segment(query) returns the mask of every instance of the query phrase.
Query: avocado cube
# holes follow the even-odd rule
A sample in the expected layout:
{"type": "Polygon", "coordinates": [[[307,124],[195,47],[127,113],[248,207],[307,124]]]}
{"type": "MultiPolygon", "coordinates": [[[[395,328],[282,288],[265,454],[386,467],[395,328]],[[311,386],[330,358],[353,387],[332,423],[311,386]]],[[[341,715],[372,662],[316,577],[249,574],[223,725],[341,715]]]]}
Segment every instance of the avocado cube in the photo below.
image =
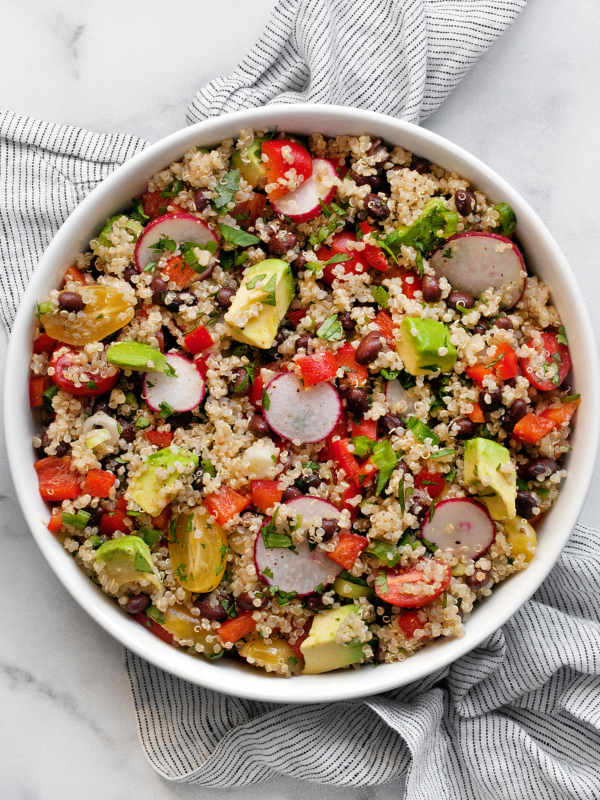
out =
{"type": "Polygon", "coordinates": [[[267,259],[252,266],[246,274],[225,317],[225,321],[229,324],[233,338],[243,343],[265,349],[272,348],[280,323],[283,319],[295,294],[294,280],[289,264],[279,259],[267,259]],[[253,315],[253,311],[259,302],[262,306],[258,315],[253,315]]]}
{"type": "Polygon", "coordinates": [[[406,371],[414,376],[423,375],[438,371],[447,372],[452,370],[457,359],[457,349],[450,341],[450,332],[447,326],[437,320],[406,317],[400,325],[400,337],[396,345],[397,352],[404,363],[406,371]]]}
{"type": "Polygon", "coordinates": [[[247,149],[247,157],[248,161],[243,161],[241,151],[237,149],[231,158],[231,163],[233,167],[238,169],[241,176],[253,189],[257,187],[262,179],[266,178],[266,166],[262,159],[262,143],[268,140],[266,137],[255,137],[253,141],[247,149]]]}
{"type": "Polygon", "coordinates": [[[300,647],[305,663],[303,674],[318,674],[338,669],[354,663],[362,662],[365,657],[363,643],[343,643],[335,641],[335,637],[341,625],[351,613],[359,613],[358,605],[350,604],[337,609],[330,609],[323,613],[315,615],[309,635],[300,647]]]}
{"type": "Polygon", "coordinates": [[[127,492],[130,500],[137,504],[142,510],[152,516],[156,516],[163,511],[176,494],[171,488],[174,483],[182,477],[177,470],[163,477],[162,473],[179,462],[187,466],[191,464],[197,466],[199,460],[197,455],[180,449],[174,452],[169,448],[165,448],[149,456],[146,463],[147,468],[145,472],[138,473],[130,479],[127,492]],[[161,470],[161,478],[157,474],[157,470],[161,470]]]}
{"type": "Polygon", "coordinates": [[[489,510],[493,519],[513,519],[516,514],[515,503],[517,492],[515,471],[507,474],[499,470],[502,465],[510,462],[510,453],[507,448],[492,440],[480,437],[465,441],[464,466],[466,484],[477,487],[479,494],[493,496],[493,501],[489,510]]]}
{"type": "Polygon", "coordinates": [[[143,580],[149,581],[155,589],[162,589],[162,584],[154,565],[149,547],[140,537],[131,535],[108,541],[101,545],[96,552],[96,565],[102,565],[97,571],[100,577],[105,576],[110,582],[115,581],[120,588],[127,584],[138,583],[143,580]]]}
{"type": "Polygon", "coordinates": [[[165,355],[156,348],[144,343],[135,341],[113,343],[107,351],[106,355],[108,362],[115,366],[136,371],[143,371],[168,372],[172,370],[166,359],[165,355]]]}

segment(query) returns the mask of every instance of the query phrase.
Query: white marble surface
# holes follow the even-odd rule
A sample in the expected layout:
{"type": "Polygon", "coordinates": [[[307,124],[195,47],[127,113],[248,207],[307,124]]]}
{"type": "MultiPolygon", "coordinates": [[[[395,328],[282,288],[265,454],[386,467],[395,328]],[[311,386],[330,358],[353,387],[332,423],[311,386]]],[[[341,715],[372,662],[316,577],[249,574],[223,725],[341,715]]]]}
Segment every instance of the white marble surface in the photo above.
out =
{"type": "MultiPolygon", "coordinates": [[[[0,798],[11,800],[56,800],[143,797],[161,800],[186,797],[245,800],[261,795],[266,800],[388,800],[401,794],[400,780],[382,787],[337,790],[284,779],[269,782],[257,789],[217,790],[171,786],[158,777],[145,760],[138,742],[119,645],[95,625],[59,585],[30,537],[19,511],[3,454],[0,464],[1,561],[4,578],[0,591],[2,630],[0,653],[0,798]]],[[[160,0],[78,0],[3,0],[0,9],[0,106],[48,120],[87,127],[96,131],[127,131],[153,141],[185,124],[185,109],[197,86],[231,70],[259,35],[275,0],[231,0],[221,4],[187,0],[166,4],[160,0]]],[[[533,204],[567,253],[596,320],[600,317],[598,245],[597,177],[600,172],[600,152],[598,148],[600,57],[597,41],[600,8],[596,0],[533,0],[520,18],[471,71],[427,125],[486,160],[533,204]]],[[[581,521],[598,524],[598,496],[591,496],[581,521]]],[[[7,342],[1,333],[2,358],[7,342]]]]}

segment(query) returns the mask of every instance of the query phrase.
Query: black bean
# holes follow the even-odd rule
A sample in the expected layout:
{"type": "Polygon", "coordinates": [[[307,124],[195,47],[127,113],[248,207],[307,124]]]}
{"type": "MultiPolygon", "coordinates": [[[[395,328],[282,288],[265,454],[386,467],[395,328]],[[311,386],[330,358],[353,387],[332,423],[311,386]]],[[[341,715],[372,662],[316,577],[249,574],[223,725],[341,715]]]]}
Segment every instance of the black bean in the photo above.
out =
{"type": "Polygon", "coordinates": [[[168,284],[161,278],[159,274],[154,275],[150,284],[150,288],[153,293],[153,302],[156,304],[162,304],[164,294],[168,291],[168,284]]]}
{"type": "Polygon", "coordinates": [[[346,403],[349,411],[356,416],[363,416],[369,409],[369,400],[368,393],[362,388],[353,387],[348,390],[346,396],[346,403]]]}
{"type": "Polygon", "coordinates": [[[115,457],[108,457],[103,461],[102,468],[116,475],[119,469],[125,465],[119,463],[115,457]]]}
{"type": "Polygon", "coordinates": [[[339,317],[339,321],[342,326],[343,330],[347,332],[352,332],[356,326],[356,322],[352,318],[350,312],[343,312],[339,317]]]}
{"type": "Polygon", "coordinates": [[[282,495],[282,502],[287,502],[296,498],[302,496],[302,492],[294,486],[290,486],[284,491],[282,495]]]}
{"type": "Polygon", "coordinates": [[[538,502],[531,492],[521,490],[517,493],[516,502],[515,501],[517,515],[525,519],[531,519],[536,515],[533,509],[537,507],[537,502],[538,502]]]}
{"type": "Polygon", "coordinates": [[[125,440],[128,443],[132,443],[135,438],[135,430],[133,425],[126,419],[120,416],[117,420],[122,429],[120,434],[120,438],[125,440]]]}
{"type": "Polygon", "coordinates": [[[250,420],[249,425],[249,429],[252,434],[258,438],[269,436],[270,430],[268,425],[264,418],[261,414],[255,414],[250,420]]]}
{"type": "Polygon", "coordinates": [[[418,157],[413,157],[410,167],[411,170],[416,172],[421,175],[427,174],[430,170],[432,164],[426,159],[418,157]]]}
{"type": "Polygon", "coordinates": [[[455,291],[455,292],[450,293],[446,301],[448,307],[455,309],[459,306],[465,309],[472,309],[475,304],[474,298],[465,293],[455,291]]]}
{"type": "Polygon", "coordinates": [[[140,274],[135,267],[128,267],[123,274],[123,279],[129,283],[133,284],[132,278],[140,274]]]}
{"type": "Polygon", "coordinates": [[[204,487],[203,477],[206,471],[200,466],[198,466],[193,474],[192,479],[192,486],[194,490],[199,491],[203,491],[204,487]]]}
{"type": "Polygon", "coordinates": [[[462,216],[468,216],[475,212],[477,203],[474,193],[468,189],[458,189],[455,194],[455,204],[458,211],[462,216]]]}
{"type": "Polygon", "coordinates": [[[487,322],[481,321],[473,327],[473,334],[477,334],[484,335],[488,332],[488,327],[487,322]]]}
{"type": "Polygon", "coordinates": [[[307,477],[302,476],[296,482],[306,489],[307,492],[311,487],[318,488],[321,486],[325,485],[325,481],[321,478],[319,474],[313,472],[307,477]]]}
{"type": "Polygon", "coordinates": [[[492,326],[499,329],[508,330],[512,330],[514,326],[510,319],[506,316],[500,316],[493,321],[492,326]]]}
{"type": "Polygon", "coordinates": [[[257,599],[252,592],[245,591],[236,598],[236,603],[239,609],[245,611],[256,611],[265,608],[268,603],[268,598],[263,595],[263,596],[257,599]],[[260,605],[255,605],[254,603],[255,599],[260,601],[260,605]]]}
{"type": "Polygon", "coordinates": [[[71,445],[65,442],[60,442],[56,450],[56,456],[60,458],[67,456],[71,451],[71,445]]]}
{"type": "Polygon", "coordinates": [[[268,244],[268,249],[270,253],[278,255],[284,255],[295,247],[297,243],[297,239],[296,235],[286,230],[281,230],[270,238],[268,244]]]}
{"type": "Polygon", "coordinates": [[[45,453],[46,448],[50,446],[51,442],[50,438],[46,432],[44,432],[41,437],[41,442],[40,449],[44,451],[45,453]]]}
{"type": "Polygon", "coordinates": [[[510,387],[512,388],[516,388],[517,383],[516,378],[515,376],[504,381],[505,385],[510,387]]]}
{"type": "Polygon", "coordinates": [[[301,349],[305,349],[307,352],[312,337],[308,334],[302,334],[296,341],[295,347],[297,352],[301,349]]]}
{"type": "Polygon", "coordinates": [[[304,597],[304,603],[305,607],[311,611],[316,612],[323,610],[327,607],[323,602],[323,599],[321,595],[317,593],[313,593],[304,597]]]}
{"type": "Polygon", "coordinates": [[[470,588],[475,589],[479,589],[487,585],[490,579],[490,571],[475,567],[474,574],[465,576],[465,581],[470,588]]]}
{"type": "Polygon", "coordinates": [[[477,429],[477,424],[470,419],[465,417],[453,421],[450,426],[450,432],[452,436],[459,440],[469,439],[473,437],[477,429]]]}
{"type": "Polygon", "coordinates": [[[209,594],[203,594],[194,603],[194,607],[198,609],[202,617],[211,620],[222,620],[228,615],[219,600],[214,598],[209,600],[209,594]]]}
{"type": "Polygon", "coordinates": [[[190,412],[183,412],[172,415],[168,419],[172,432],[180,428],[185,428],[189,426],[194,420],[194,415],[190,412]]]}
{"type": "Polygon", "coordinates": [[[508,432],[512,432],[516,424],[527,414],[528,408],[528,403],[523,399],[519,398],[514,401],[506,411],[501,419],[501,424],[504,430],[508,432]]]}
{"type": "Polygon", "coordinates": [[[372,192],[382,191],[385,187],[385,181],[382,175],[378,174],[366,176],[367,175],[360,175],[353,171],[349,176],[353,179],[357,186],[369,185],[372,192]]]}
{"type": "Polygon", "coordinates": [[[86,525],[92,527],[97,527],[103,512],[102,508],[98,506],[94,507],[90,504],[91,505],[86,506],[83,510],[90,515],[86,525]]]}
{"type": "Polygon", "coordinates": [[[297,272],[305,269],[307,261],[306,257],[304,252],[300,252],[296,258],[291,265],[293,269],[297,272]]]}
{"type": "Polygon", "coordinates": [[[498,409],[502,404],[502,390],[498,387],[493,389],[485,388],[479,393],[479,404],[482,410],[490,412],[498,409]]]}
{"type": "Polygon", "coordinates": [[[249,392],[251,385],[248,373],[244,367],[241,367],[233,371],[231,382],[231,392],[240,397],[245,397],[249,392]]]}
{"type": "Polygon", "coordinates": [[[441,290],[438,279],[433,276],[424,276],[422,280],[422,285],[421,289],[424,302],[431,303],[438,302],[441,298],[441,290]]]}
{"type": "Polygon", "coordinates": [[[397,429],[405,429],[405,424],[401,418],[393,414],[387,414],[380,418],[379,419],[379,426],[381,431],[386,434],[390,434],[397,429]]]}
{"type": "Polygon", "coordinates": [[[558,466],[557,462],[549,458],[542,457],[530,460],[518,468],[518,475],[525,480],[534,480],[541,475],[548,477],[553,474],[558,470],[558,466]]]}
{"type": "Polygon", "coordinates": [[[380,332],[376,331],[371,331],[362,341],[355,352],[355,356],[356,362],[360,365],[366,366],[376,360],[382,349],[382,345],[380,340],[381,336],[380,332]]]}
{"type": "Polygon", "coordinates": [[[226,310],[230,307],[234,297],[236,293],[236,290],[232,288],[222,288],[219,292],[216,299],[218,305],[221,309],[226,310]]]}
{"type": "Polygon", "coordinates": [[[367,151],[366,156],[367,158],[372,159],[375,164],[380,164],[388,160],[389,156],[389,151],[381,139],[374,139],[369,150],[367,151]]]}
{"type": "Polygon", "coordinates": [[[173,312],[177,312],[183,306],[195,305],[198,300],[187,292],[170,292],[169,290],[164,299],[164,307],[173,312]]]}
{"type": "Polygon", "coordinates": [[[198,189],[194,196],[194,203],[196,207],[197,212],[201,212],[205,210],[210,204],[210,200],[206,197],[207,189],[198,189]]]}
{"type": "Polygon", "coordinates": [[[328,541],[331,539],[338,529],[338,525],[336,520],[332,519],[323,519],[321,525],[324,532],[323,541],[328,541]]]}
{"type": "Polygon", "coordinates": [[[369,216],[380,222],[385,220],[389,217],[390,211],[386,203],[383,202],[376,194],[370,193],[364,199],[364,206],[369,216]]]}
{"type": "Polygon", "coordinates": [[[138,595],[133,595],[129,597],[125,606],[125,610],[130,614],[135,615],[145,610],[150,605],[150,598],[145,594],[140,594],[138,595]]]}
{"type": "Polygon", "coordinates": [[[85,304],[81,295],[75,292],[70,292],[66,291],[61,293],[58,301],[60,310],[63,310],[76,313],[83,310],[85,306],[85,304]]]}
{"type": "Polygon", "coordinates": [[[430,505],[425,502],[418,500],[414,500],[408,509],[410,513],[416,517],[418,521],[424,520],[430,510],[430,505]]]}
{"type": "Polygon", "coordinates": [[[96,398],[95,398],[92,410],[92,414],[102,412],[110,416],[113,412],[109,405],[109,395],[102,395],[96,398]]]}

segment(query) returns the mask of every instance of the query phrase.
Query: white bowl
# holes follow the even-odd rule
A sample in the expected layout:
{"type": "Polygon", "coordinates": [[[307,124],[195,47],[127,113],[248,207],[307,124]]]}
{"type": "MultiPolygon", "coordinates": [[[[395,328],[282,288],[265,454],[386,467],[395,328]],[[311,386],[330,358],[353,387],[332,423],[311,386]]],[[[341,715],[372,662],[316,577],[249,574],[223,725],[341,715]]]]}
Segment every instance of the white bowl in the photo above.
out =
{"type": "Polygon", "coordinates": [[[434,133],[383,115],[342,107],[289,104],[233,113],[183,129],[161,140],[127,162],[100,185],[74,211],[50,243],[25,293],[10,339],[5,374],[5,432],[11,470],[19,501],[29,526],[47,561],[70,593],[103,628],[138,655],[181,678],[215,690],[247,698],[277,702],[305,703],[340,700],[375,694],[420,679],[470,651],[501,626],[529,599],[554,566],[578,519],[591,479],[600,433],[597,401],[600,396],[598,362],[593,333],[582,296],[563,254],[541,220],[517,192],[478,159],[434,133]],[[39,496],[30,439],[37,432],[28,404],[28,383],[35,304],[58,286],[65,270],[101,228],[105,220],[143,191],[150,176],[162,167],[180,159],[191,145],[210,146],[236,134],[242,127],[264,125],[302,134],[318,131],[328,135],[367,133],[408,149],[449,170],[455,170],[495,202],[506,201],[513,207],[518,218],[518,234],[530,266],[551,287],[553,299],[568,333],[573,365],[572,384],[583,398],[572,440],[573,450],[567,460],[569,474],[557,502],[538,527],[539,549],[529,568],[496,587],[491,597],[477,606],[467,624],[463,639],[439,639],[403,663],[282,680],[233,660],[210,663],[162,642],[127,615],[92,582],[46,529],[49,509],[39,496]]]}

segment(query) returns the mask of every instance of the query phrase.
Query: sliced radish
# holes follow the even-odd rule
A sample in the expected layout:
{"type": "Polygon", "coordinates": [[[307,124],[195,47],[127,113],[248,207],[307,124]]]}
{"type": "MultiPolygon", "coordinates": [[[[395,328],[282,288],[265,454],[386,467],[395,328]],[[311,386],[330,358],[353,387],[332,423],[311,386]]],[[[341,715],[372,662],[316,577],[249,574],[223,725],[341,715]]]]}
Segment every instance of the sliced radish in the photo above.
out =
{"type": "Polygon", "coordinates": [[[312,176],[306,180],[295,190],[272,202],[275,212],[281,216],[287,216],[297,223],[306,222],[322,214],[322,202],[326,205],[332,201],[335,195],[339,181],[334,163],[327,159],[318,158],[313,160],[313,169],[312,176]]]}
{"type": "MultiPolygon", "coordinates": [[[[281,591],[290,592],[295,591],[299,595],[311,594],[320,584],[324,587],[332,582],[343,568],[331,561],[325,553],[316,549],[311,552],[307,540],[296,546],[298,554],[284,548],[266,548],[260,531],[256,538],[254,556],[256,569],[262,580],[270,585],[277,586],[281,591]]],[[[303,524],[314,518],[339,520],[340,511],[329,502],[310,496],[304,496],[288,501],[285,505],[291,508],[298,516],[302,515],[303,524]]],[[[264,527],[270,522],[270,518],[265,523],[264,527]]]]}
{"type": "Polygon", "coordinates": [[[197,366],[182,356],[174,353],[166,354],[166,360],[175,372],[176,376],[169,376],[165,373],[149,372],[144,374],[143,383],[143,398],[151,409],[160,413],[168,406],[178,413],[192,410],[198,406],[204,397],[205,389],[205,381],[197,366]]]}
{"type": "Polygon", "coordinates": [[[494,523],[487,511],[481,504],[470,498],[452,498],[436,504],[433,519],[424,521],[421,528],[421,537],[433,543],[443,550],[450,549],[459,551],[470,558],[476,559],[487,551],[493,542],[496,534],[494,523]]]}
{"type": "Polygon", "coordinates": [[[415,408],[416,398],[409,395],[406,389],[405,390],[398,379],[394,379],[386,382],[386,400],[392,413],[397,413],[414,414],[415,408]],[[395,410],[395,404],[400,403],[406,404],[399,408],[397,412],[395,410]]]}
{"type": "MultiPolygon", "coordinates": [[[[161,254],[150,246],[157,244],[161,238],[165,237],[175,242],[178,247],[185,243],[190,242],[204,247],[211,242],[219,244],[217,236],[205,222],[190,214],[173,214],[160,217],[148,224],[138,240],[135,251],[135,256],[137,268],[141,272],[148,263],[158,261],[161,254]]],[[[216,265],[216,257],[213,256],[206,270],[198,275],[199,279],[208,277],[216,265]]]]}
{"type": "Polygon", "coordinates": [[[451,285],[453,290],[464,292],[476,298],[483,292],[491,288],[499,290],[505,288],[503,307],[511,308],[520,300],[525,288],[527,278],[522,275],[526,270],[522,254],[517,247],[510,239],[496,234],[480,232],[467,232],[448,239],[431,257],[430,264],[438,278],[445,277],[451,285]]]}
{"type": "Polygon", "coordinates": [[[263,401],[263,412],[268,424],[274,432],[285,439],[298,440],[304,443],[312,443],[322,441],[333,431],[341,416],[342,408],[339,396],[335,388],[329,382],[321,382],[304,390],[294,373],[283,373],[273,378],[267,387],[268,401],[266,407],[263,401]]]}

